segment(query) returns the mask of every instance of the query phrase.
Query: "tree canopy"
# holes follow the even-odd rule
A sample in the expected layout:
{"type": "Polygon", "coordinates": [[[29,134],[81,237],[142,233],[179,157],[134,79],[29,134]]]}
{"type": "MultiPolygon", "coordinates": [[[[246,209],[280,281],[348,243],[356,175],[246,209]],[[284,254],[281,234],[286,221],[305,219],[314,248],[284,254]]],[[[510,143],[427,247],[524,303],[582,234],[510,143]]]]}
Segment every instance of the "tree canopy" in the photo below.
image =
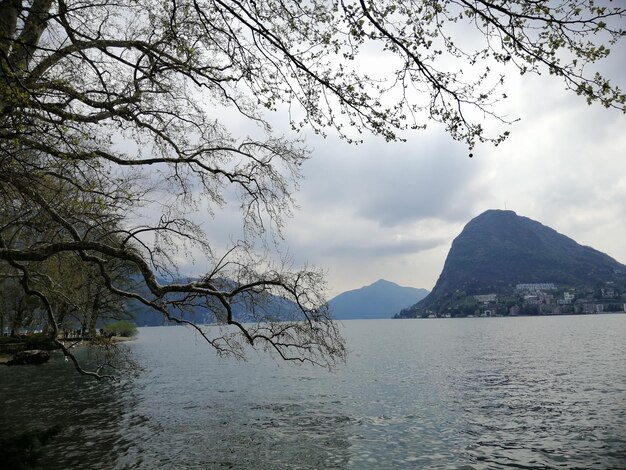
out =
{"type": "Polygon", "coordinates": [[[310,154],[296,133],[311,130],[322,133],[333,129],[350,142],[359,142],[361,133],[374,133],[390,140],[402,139],[405,131],[422,129],[428,121],[441,122],[452,137],[472,147],[479,142],[501,143],[509,131],[491,135],[483,125],[486,118],[507,123],[499,108],[506,73],[548,73],[588,101],[625,111],[625,95],[603,72],[601,62],[625,35],[622,26],[626,10],[617,2],[516,0],[512,1],[325,1],[99,0],[1,0],[0,13],[0,275],[18,281],[24,294],[36,300],[53,335],[59,334],[59,292],[71,298],[77,290],[98,288],[114,298],[135,299],[171,321],[193,325],[219,353],[241,355],[245,344],[266,347],[284,358],[330,366],[345,356],[345,345],[325,305],[323,272],[308,268],[295,270],[285,261],[255,253],[252,247],[263,234],[280,235],[281,226],[293,207],[301,166],[310,154]],[[192,220],[195,210],[218,211],[237,194],[246,237],[219,253],[208,232],[192,220]],[[285,296],[296,306],[278,318],[259,308],[245,325],[233,315],[232,303],[244,297],[257,305],[271,294],[285,296]],[[203,306],[224,329],[212,337],[184,315],[186,310],[203,306]],[[206,267],[206,275],[189,280],[177,267],[184,256],[206,267]],[[275,110],[288,121],[297,137],[280,135],[271,128],[268,115],[275,110]],[[87,273],[90,282],[74,284],[50,267],[57,264],[87,273]],[[242,134],[238,122],[256,125],[253,135],[242,134]]]}

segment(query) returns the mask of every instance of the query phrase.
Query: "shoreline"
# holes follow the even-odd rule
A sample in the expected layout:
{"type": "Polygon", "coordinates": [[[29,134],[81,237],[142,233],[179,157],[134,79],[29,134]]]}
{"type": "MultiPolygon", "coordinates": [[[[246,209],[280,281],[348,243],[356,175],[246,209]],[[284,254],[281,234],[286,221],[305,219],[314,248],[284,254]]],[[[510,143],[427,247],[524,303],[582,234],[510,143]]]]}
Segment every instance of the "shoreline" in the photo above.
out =
{"type": "MultiPolygon", "coordinates": [[[[14,356],[14,354],[20,351],[29,351],[44,350],[44,349],[35,347],[36,348],[30,348],[26,347],[18,351],[12,352],[0,352],[0,365],[3,365],[10,361],[14,356]]],[[[137,336],[128,337],[118,336],[114,336],[106,339],[110,342],[115,344],[137,340],[137,336]]],[[[70,348],[78,346],[88,346],[91,340],[80,340],[73,344],[70,348]]],[[[58,346],[51,349],[45,349],[46,350],[55,351],[59,351],[62,349],[58,346]]],[[[8,343],[10,344],[15,345],[28,344],[24,342],[16,342],[14,343],[8,343]]]]}

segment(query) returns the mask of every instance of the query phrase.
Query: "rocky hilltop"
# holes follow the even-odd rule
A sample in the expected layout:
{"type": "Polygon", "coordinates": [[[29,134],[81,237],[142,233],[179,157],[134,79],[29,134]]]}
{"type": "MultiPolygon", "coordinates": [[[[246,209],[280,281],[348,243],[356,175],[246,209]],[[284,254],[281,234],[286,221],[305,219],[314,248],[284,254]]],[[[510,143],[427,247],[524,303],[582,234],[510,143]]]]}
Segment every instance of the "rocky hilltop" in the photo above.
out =
{"type": "Polygon", "coordinates": [[[626,267],[609,256],[592,248],[580,245],[572,239],[538,222],[516,214],[512,211],[488,210],[469,222],[454,240],[436,285],[428,296],[412,307],[401,312],[400,317],[423,316],[427,313],[453,312],[463,304],[465,314],[473,308],[468,298],[476,300],[476,296],[497,294],[501,296],[514,293],[518,284],[554,284],[549,290],[562,289],[591,289],[606,284],[606,289],[619,287],[624,282],[626,267]]]}

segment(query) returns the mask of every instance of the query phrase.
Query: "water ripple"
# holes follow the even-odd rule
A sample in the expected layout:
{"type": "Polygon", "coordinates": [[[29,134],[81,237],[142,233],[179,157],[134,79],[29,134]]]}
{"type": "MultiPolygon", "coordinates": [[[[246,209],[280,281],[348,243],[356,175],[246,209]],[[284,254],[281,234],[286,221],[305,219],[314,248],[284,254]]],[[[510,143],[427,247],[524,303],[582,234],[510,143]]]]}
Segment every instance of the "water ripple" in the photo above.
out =
{"type": "Polygon", "coordinates": [[[507,468],[529,469],[626,468],[626,315],[602,315],[585,317],[346,322],[345,330],[351,354],[347,365],[332,373],[309,367],[294,367],[253,357],[248,364],[219,360],[201,342],[189,341],[190,331],[178,328],[142,328],[139,340],[129,345],[146,369],[138,379],[104,384],[79,377],[59,357],[39,368],[0,368],[0,418],[7,437],[37,427],[61,426],[61,432],[43,450],[39,468],[126,468],[341,469],[418,468],[477,470],[507,468]]]}

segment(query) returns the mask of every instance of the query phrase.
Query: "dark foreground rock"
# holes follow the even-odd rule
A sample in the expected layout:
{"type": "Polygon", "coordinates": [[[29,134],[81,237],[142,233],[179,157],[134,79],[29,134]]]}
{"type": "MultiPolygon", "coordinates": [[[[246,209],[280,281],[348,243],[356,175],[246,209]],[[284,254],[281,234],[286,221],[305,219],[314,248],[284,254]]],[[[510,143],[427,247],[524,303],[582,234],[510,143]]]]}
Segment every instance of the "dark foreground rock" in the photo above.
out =
{"type": "Polygon", "coordinates": [[[50,355],[48,351],[36,350],[27,350],[25,351],[20,351],[14,354],[10,360],[6,362],[6,365],[29,365],[42,364],[46,362],[50,359],[50,355]]]}

